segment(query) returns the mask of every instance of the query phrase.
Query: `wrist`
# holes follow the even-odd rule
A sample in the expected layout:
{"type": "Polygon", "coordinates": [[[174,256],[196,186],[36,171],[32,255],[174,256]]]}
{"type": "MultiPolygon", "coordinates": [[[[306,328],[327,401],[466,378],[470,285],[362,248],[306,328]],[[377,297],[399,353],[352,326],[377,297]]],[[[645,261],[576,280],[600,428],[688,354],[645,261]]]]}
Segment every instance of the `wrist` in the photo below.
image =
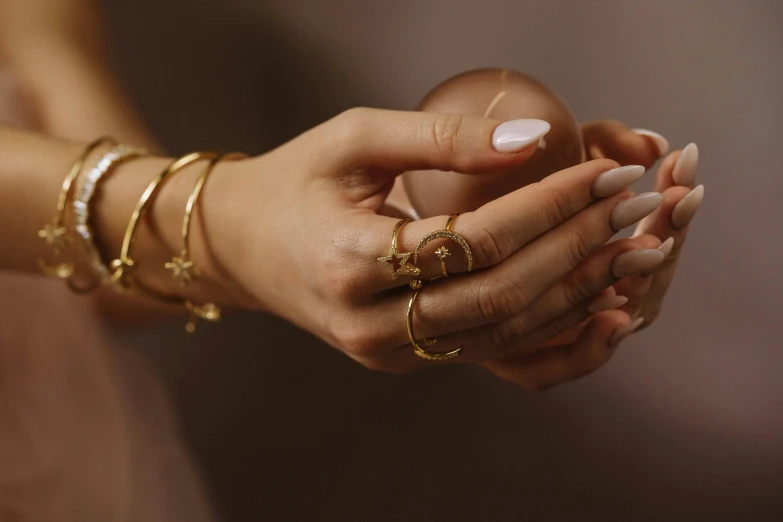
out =
{"type": "MultiPolygon", "coordinates": [[[[132,256],[135,262],[135,274],[143,285],[160,294],[181,296],[195,303],[212,302],[220,305],[247,308],[248,303],[240,287],[217,268],[211,246],[203,233],[201,203],[209,188],[209,178],[192,214],[190,229],[190,256],[198,268],[199,276],[189,285],[183,286],[164,265],[180,254],[183,246],[182,229],[187,202],[208,160],[203,160],[186,166],[172,175],[159,188],[141,226],[137,231],[132,256]]],[[[105,196],[100,203],[99,235],[103,239],[108,259],[118,259],[130,217],[141,195],[152,180],[170,165],[171,158],[146,157],[119,166],[114,174],[106,181],[102,191],[105,196]]]]}
{"type": "MultiPolygon", "coordinates": [[[[223,183],[230,174],[234,161],[226,160],[217,163],[212,169],[192,210],[189,229],[189,255],[198,270],[198,277],[184,289],[174,280],[170,271],[165,271],[160,278],[181,295],[199,301],[208,301],[245,309],[254,309],[259,307],[232,272],[234,256],[232,247],[235,227],[232,217],[232,207],[222,195],[231,184],[223,183]]],[[[152,234],[158,241],[168,257],[165,262],[171,261],[173,256],[181,255],[184,244],[182,228],[188,201],[196,187],[198,179],[208,166],[210,160],[202,160],[187,166],[173,176],[161,190],[150,216],[152,234]]],[[[164,169],[171,160],[166,160],[160,170],[164,169]]]]}

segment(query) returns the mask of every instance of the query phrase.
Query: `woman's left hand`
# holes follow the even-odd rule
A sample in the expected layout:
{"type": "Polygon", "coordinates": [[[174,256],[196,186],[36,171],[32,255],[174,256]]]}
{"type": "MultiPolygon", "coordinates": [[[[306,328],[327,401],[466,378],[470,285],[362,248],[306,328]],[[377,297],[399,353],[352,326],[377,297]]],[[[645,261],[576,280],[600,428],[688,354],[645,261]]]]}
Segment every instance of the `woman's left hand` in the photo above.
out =
{"type": "Polygon", "coordinates": [[[673,279],[679,257],[688,234],[688,226],[698,210],[704,195],[704,185],[695,186],[695,174],[698,161],[698,148],[693,142],[683,149],[668,154],[668,142],[659,134],[642,129],[631,130],[621,123],[613,121],[605,121],[582,126],[589,159],[606,158],[613,159],[621,164],[642,164],[649,169],[658,158],[666,155],[657,172],[654,190],[663,194],[663,203],[656,211],[638,224],[634,236],[651,233],[665,243],[660,247],[667,253],[666,261],[655,272],[625,279],[615,285],[616,292],[630,300],[623,308],[637,321],[637,328],[649,326],[659,315],[664,297],[673,279]]]}
{"type": "MultiPolygon", "coordinates": [[[[634,236],[649,234],[656,236],[664,243],[659,248],[668,254],[664,262],[656,271],[619,280],[614,286],[616,294],[627,298],[628,302],[619,309],[626,311],[633,320],[627,327],[615,333],[611,343],[614,348],[624,339],[639,329],[649,326],[660,314],[664,297],[673,280],[679,258],[688,234],[689,226],[699,207],[704,195],[704,185],[695,186],[695,175],[698,159],[698,148],[693,144],[668,154],[668,142],[657,133],[641,129],[631,130],[619,121],[602,121],[582,125],[587,159],[610,158],[623,165],[638,164],[650,168],[661,157],[665,157],[656,175],[655,190],[663,195],[663,203],[656,211],[638,224],[634,236]]],[[[584,323],[547,342],[546,348],[530,354],[509,356],[485,364],[489,369],[509,380],[536,388],[547,388],[596,370],[608,361],[613,352],[607,353],[596,350],[597,356],[587,363],[583,360],[575,361],[569,346],[587,330],[601,328],[603,317],[600,312],[584,323]],[[531,386],[530,375],[549,375],[547,380],[537,382],[531,386]]]]}

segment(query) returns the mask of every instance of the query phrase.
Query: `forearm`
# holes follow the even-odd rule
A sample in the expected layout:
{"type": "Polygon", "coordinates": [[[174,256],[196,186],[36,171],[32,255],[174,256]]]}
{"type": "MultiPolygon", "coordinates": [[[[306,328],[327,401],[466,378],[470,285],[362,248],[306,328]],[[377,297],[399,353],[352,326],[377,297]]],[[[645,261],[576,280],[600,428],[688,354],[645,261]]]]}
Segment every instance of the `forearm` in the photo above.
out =
{"type": "MultiPolygon", "coordinates": [[[[52,250],[36,233],[53,218],[62,182],[71,165],[84,149],[84,144],[57,140],[0,126],[0,270],[38,271],[38,259],[54,260],[52,250]]],[[[220,206],[209,194],[210,185],[205,188],[201,203],[204,208],[194,213],[191,243],[194,258],[199,262],[203,277],[183,291],[163,267],[181,248],[181,227],[187,200],[206,162],[198,162],[184,168],[162,187],[139,233],[134,253],[140,279],[159,292],[182,295],[197,300],[211,300],[248,307],[243,294],[219,268],[220,262],[214,253],[209,234],[214,234],[201,218],[207,208],[214,209],[220,206]]],[[[108,260],[119,257],[121,245],[132,212],[145,188],[170,162],[171,158],[145,157],[119,165],[101,186],[95,201],[95,234],[108,260]]],[[[57,260],[76,262],[78,272],[90,271],[77,244],[67,248],[57,260]]],[[[219,221],[224,213],[211,209],[209,217],[219,221]]],[[[216,230],[220,230],[221,223],[212,223],[216,230]]]]}

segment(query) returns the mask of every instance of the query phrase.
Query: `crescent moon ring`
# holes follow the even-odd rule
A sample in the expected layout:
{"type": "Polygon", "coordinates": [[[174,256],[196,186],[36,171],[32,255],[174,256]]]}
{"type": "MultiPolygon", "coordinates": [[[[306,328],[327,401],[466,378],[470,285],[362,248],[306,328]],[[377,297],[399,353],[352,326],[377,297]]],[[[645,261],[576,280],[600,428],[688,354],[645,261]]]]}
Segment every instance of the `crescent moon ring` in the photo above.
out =
{"type": "Polygon", "coordinates": [[[459,245],[465,252],[468,262],[468,271],[471,271],[473,267],[473,256],[471,248],[465,239],[461,235],[446,229],[432,232],[424,236],[416,248],[413,257],[414,261],[414,265],[418,263],[418,258],[424,246],[433,240],[441,238],[449,239],[459,245]]]}

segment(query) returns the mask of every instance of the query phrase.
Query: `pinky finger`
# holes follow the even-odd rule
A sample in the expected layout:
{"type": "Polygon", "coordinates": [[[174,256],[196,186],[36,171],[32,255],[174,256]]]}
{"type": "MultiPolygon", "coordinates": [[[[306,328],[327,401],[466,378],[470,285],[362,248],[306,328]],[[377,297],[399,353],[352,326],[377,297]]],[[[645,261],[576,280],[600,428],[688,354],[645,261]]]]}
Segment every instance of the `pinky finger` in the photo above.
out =
{"type": "Polygon", "coordinates": [[[577,339],[569,344],[540,350],[531,354],[482,363],[483,367],[500,377],[521,385],[531,390],[544,390],[563,383],[583,377],[594,372],[610,360],[618,343],[637,328],[641,322],[637,319],[632,321],[626,313],[618,310],[612,310],[595,315],[587,324],[577,339]]]}

